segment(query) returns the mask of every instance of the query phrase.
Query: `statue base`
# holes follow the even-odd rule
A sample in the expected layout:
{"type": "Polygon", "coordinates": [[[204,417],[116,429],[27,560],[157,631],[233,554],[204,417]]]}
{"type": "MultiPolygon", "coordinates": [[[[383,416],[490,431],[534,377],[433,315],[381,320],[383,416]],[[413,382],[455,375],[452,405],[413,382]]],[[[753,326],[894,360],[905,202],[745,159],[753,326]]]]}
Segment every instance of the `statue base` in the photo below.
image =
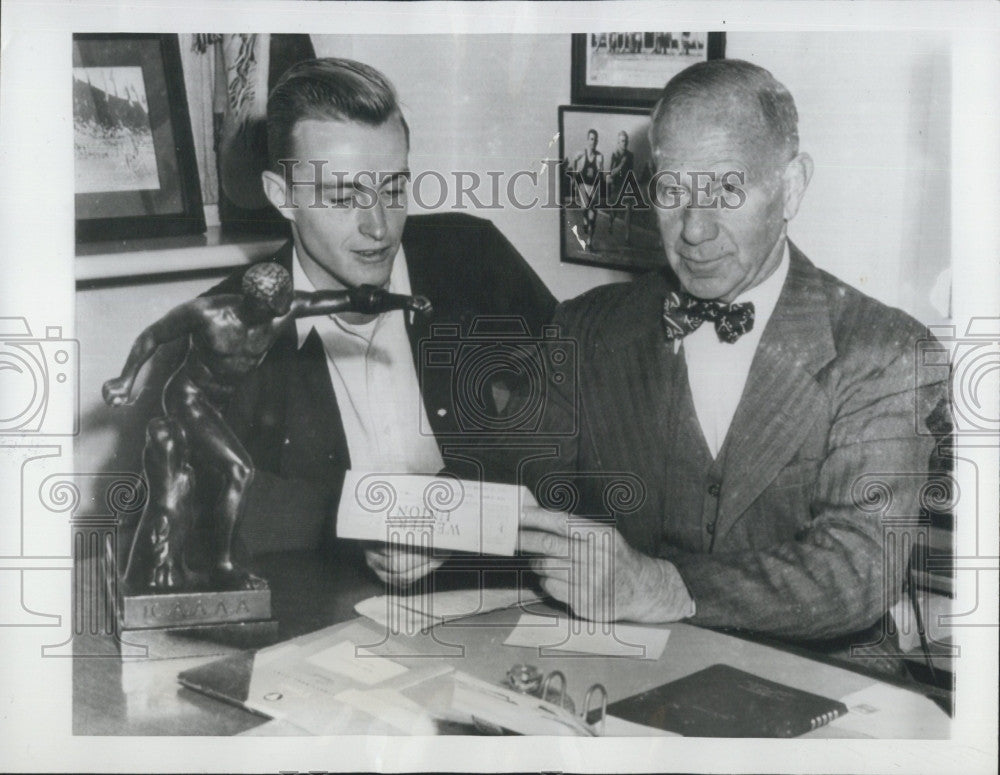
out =
{"type": "Polygon", "coordinates": [[[132,593],[123,584],[112,541],[107,542],[103,559],[108,599],[113,614],[116,642],[122,655],[145,656],[150,659],[224,655],[271,645],[278,641],[278,621],[271,616],[271,594],[270,589],[222,591],[201,590],[155,593],[132,593]]]}
{"type": "Polygon", "coordinates": [[[162,659],[209,656],[226,656],[242,651],[258,649],[276,643],[278,639],[278,620],[270,620],[138,629],[123,629],[116,622],[116,633],[119,643],[133,652],[144,649],[147,659],[162,659]]]}

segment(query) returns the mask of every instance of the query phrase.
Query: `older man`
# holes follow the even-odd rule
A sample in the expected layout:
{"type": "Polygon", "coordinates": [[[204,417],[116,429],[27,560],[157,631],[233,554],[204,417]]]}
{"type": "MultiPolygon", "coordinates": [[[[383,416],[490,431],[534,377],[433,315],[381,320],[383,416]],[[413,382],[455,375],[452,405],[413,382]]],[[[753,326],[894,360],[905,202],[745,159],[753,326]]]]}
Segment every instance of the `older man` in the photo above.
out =
{"type": "MultiPolygon", "coordinates": [[[[561,459],[544,467],[574,481],[580,491],[576,514],[615,516],[612,540],[587,546],[588,530],[568,528],[566,514],[540,510],[528,512],[522,523],[521,548],[541,556],[534,562],[544,588],[584,617],[645,622],[689,621],[805,641],[831,652],[878,640],[882,619],[901,593],[906,558],[890,558],[882,520],[855,497],[854,487],[865,474],[925,472],[934,444],[924,420],[945,402],[945,384],[918,384],[914,350],[926,329],[904,313],[881,304],[815,267],[785,236],[809,183],[814,163],[798,149],[797,112],[790,93],[763,68],[736,60],[714,60],[690,67],[669,81],[652,115],[650,139],[656,164],[657,219],[670,269],[628,283],[600,287],[562,306],[556,315],[564,336],[575,339],[581,361],[577,395],[553,395],[552,422],[577,431],[561,445],[561,459]],[[609,475],[617,473],[633,483],[633,503],[618,509],[602,488],[609,475]]],[[[919,479],[894,491],[893,513],[918,514],[919,479]]],[[[540,467],[524,466],[529,481],[551,483],[540,467]]]]}

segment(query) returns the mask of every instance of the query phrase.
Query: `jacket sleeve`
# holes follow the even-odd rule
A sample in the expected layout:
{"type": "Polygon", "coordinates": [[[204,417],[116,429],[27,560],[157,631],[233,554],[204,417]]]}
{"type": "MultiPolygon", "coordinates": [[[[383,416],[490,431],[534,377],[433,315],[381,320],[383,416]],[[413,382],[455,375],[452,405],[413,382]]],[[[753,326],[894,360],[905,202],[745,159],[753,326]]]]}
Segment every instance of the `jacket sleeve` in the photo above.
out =
{"type": "Polygon", "coordinates": [[[265,469],[256,469],[252,484],[247,491],[244,515],[237,532],[243,547],[252,555],[272,552],[313,550],[334,540],[334,516],[339,500],[346,469],[339,468],[332,472],[328,481],[321,482],[299,478],[284,477],[265,469]]]}

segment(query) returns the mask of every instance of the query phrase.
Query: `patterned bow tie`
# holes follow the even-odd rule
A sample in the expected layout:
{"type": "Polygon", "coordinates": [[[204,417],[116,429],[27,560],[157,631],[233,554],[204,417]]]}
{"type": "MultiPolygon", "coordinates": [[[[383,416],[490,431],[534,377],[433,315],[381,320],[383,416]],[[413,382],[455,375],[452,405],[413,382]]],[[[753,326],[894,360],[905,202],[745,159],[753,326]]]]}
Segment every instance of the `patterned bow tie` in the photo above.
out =
{"type": "Polygon", "coordinates": [[[671,342],[683,337],[695,330],[705,321],[713,321],[720,342],[735,343],[739,337],[753,329],[754,321],[754,306],[752,302],[733,304],[712,300],[702,300],[685,293],[670,292],[665,299],[663,307],[663,319],[666,339],[671,342]]]}

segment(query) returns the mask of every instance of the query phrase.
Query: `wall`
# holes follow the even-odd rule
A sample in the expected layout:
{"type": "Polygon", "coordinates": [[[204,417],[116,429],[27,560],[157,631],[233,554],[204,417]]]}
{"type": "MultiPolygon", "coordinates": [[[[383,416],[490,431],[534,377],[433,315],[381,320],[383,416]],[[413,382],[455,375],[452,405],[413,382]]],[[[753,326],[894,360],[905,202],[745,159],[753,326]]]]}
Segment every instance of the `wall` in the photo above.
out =
{"type": "Polygon", "coordinates": [[[784,33],[733,33],[728,36],[726,56],[748,60],[768,68],[793,94],[799,111],[801,148],[811,154],[817,167],[800,212],[788,230],[794,241],[819,265],[880,300],[902,308],[929,324],[949,317],[950,287],[946,273],[951,267],[950,191],[951,100],[949,36],[929,32],[885,33],[784,33]]]}
{"type": "Polygon", "coordinates": [[[76,333],[80,343],[81,363],[80,367],[81,413],[80,433],[75,445],[76,470],[81,473],[110,470],[141,471],[141,462],[137,460],[109,461],[117,442],[119,424],[132,411],[128,406],[110,410],[101,400],[101,386],[105,380],[119,374],[134,338],[147,326],[179,303],[199,295],[218,280],[199,279],[177,282],[146,284],[136,287],[113,287],[78,292],[76,333]]]}
{"type": "MultiPolygon", "coordinates": [[[[519,170],[543,170],[542,159],[558,157],[557,130],[557,106],[570,103],[570,38],[566,35],[394,35],[375,36],[326,35],[312,37],[318,56],[342,56],[361,60],[383,71],[398,89],[411,130],[411,168],[414,174],[433,169],[450,178],[454,171],[474,171],[485,178],[486,171],[502,172],[504,181],[519,170]]],[[[556,209],[505,209],[474,212],[492,219],[530,262],[558,299],[570,298],[596,285],[627,278],[625,274],[559,262],[559,214],[556,209]]],[[[436,187],[430,183],[425,201],[436,200],[436,187]]]]}
{"type": "MultiPolygon", "coordinates": [[[[948,37],[932,33],[735,32],[727,34],[727,57],[747,59],[771,70],[790,90],[799,106],[801,147],[813,156],[817,170],[799,215],[789,230],[794,240],[818,264],[884,302],[903,308],[929,323],[948,316],[946,289],[936,309],[930,295],[940,274],[950,266],[950,54],[948,37]]],[[[381,69],[398,86],[413,133],[412,170],[512,172],[542,168],[542,159],[555,158],[556,106],[569,103],[569,36],[332,35],[313,37],[317,54],[356,58],[381,69]]],[[[565,298],[618,277],[615,273],[558,262],[558,213],[538,208],[528,211],[510,209],[480,213],[493,219],[529,260],[558,297],[565,298]]]]}
{"type": "MultiPolygon", "coordinates": [[[[950,265],[949,192],[950,99],[948,38],[932,34],[800,33],[729,33],[727,55],[749,59],[771,69],[796,97],[801,118],[801,146],[813,155],[817,169],[802,209],[789,230],[794,240],[818,264],[876,297],[932,323],[948,313],[948,285],[938,280],[950,265]]],[[[541,159],[556,157],[557,105],[570,103],[570,36],[458,36],[314,36],[317,54],[359,58],[383,70],[398,87],[412,131],[412,171],[498,170],[508,174],[524,169],[541,169],[541,159]]],[[[84,432],[77,445],[82,466],[102,465],[115,439],[110,414],[99,403],[100,382],[119,371],[134,335],[170,307],[203,291],[214,281],[201,280],[84,291],[77,296],[78,333],[83,357],[81,380],[84,432]]],[[[620,278],[617,273],[558,262],[558,211],[539,209],[489,210],[477,213],[494,220],[559,298],[569,298],[591,287],[620,278]]]]}

